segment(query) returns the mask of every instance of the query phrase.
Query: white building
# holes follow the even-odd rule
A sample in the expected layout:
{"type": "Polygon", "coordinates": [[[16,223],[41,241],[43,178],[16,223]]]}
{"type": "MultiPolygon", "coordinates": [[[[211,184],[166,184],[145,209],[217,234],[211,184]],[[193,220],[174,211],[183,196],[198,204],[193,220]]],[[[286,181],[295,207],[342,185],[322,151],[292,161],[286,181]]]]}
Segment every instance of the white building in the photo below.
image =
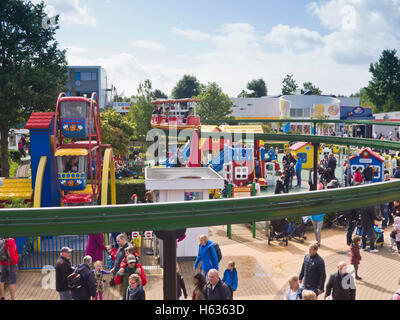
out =
{"type": "Polygon", "coordinates": [[[374,137],[375,137],[381,133],[384,137],[391,138],[395,138],[395,132],[400,130],[400,112],[387,112],[385,113],[380,113],[374,114],[375,120],[379,122],[380,121],[393,121],[393,122],[397,121],[399,122],[399,126],[386,126],[374,125],[373,128],[373,133],[374,137]]]}
{"type": "Polygon", "coordinates": [[[240,120],[250,120],[252,119],[257,120],[276,119],[280,119],[279,97],[271,96],[264,96],[266,97],[254,98],[231,98],[233,101],[232,111],[233,111],[232,115],[235,119],[240,120]]]}

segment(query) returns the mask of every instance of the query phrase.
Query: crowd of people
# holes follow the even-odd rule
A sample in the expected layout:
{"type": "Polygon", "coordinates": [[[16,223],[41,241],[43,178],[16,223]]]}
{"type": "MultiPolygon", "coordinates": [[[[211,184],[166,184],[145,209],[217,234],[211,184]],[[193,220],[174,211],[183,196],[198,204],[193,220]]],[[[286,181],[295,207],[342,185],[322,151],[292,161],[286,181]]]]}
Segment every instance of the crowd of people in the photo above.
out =
{"type": "MultiPolygon", "coordinates": [[[[110,253],[112,246],[104,246],[103,235],[90,235],[88,241],[82,263],[74,268],[71,264],[73,250],[68,247],[61,248],[59,257],[55,264],[56,290],[59,295],[60,300],[103,300],[103,296],[107,286],[106,284],[105,275],[111,275],[111,280],[108,286],[117,288],[122,300],[146,300],[145,287],[147,283],[145,271],[140,262],[140,256],[136,249],[130,242],[126,234],[122,233],[116,236],[118,248],[115,253],[113,267],[109,270],[105,270],[102,259],[104,250],[110,253]]],[[[194,274],[192,280],[194,288],[191,296],[192,300],[232,300],[234,291],[238,288],[238,276],[234,261],[230,260],[221,280],[219,270],[219,265],[222,256],[218,244],[209,240],[206,235],[200,235],[198,255],[193,267],[194,274]],[[195,271],[201,263],[200,272],[195,271]]],[[[188,295],[184,279],[180,272],[179,265],[177,262],[177,299],[179,300],[182,296],[186,299],[188,295]]],[[[0,295],[4,297],[4,291],[0,285],[0,295]]],[[[11,278],[15,283],[16,274],[11,278]]],[[[4,277],[12,275],[8,273],[4,273],[4,277]]],[[[15,295],[15,284],[13,292],[15,295]]],[[[18,257],[14,258],[18,262],[18,257]]]]}

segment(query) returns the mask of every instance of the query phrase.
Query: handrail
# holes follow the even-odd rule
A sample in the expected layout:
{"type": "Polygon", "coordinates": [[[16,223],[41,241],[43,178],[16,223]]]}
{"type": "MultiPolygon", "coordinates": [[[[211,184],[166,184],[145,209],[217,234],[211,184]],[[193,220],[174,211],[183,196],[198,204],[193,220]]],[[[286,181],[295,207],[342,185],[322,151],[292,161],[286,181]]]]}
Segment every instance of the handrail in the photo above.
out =
{"type": "Polygon", "coordinates": [[[211,125],[218,125],[227,124],[231,125],[243,123],[288,123],[286,122],[295,123],[341,123],[351,125],[351,124],[368,125],[373,125],[396,126],[400,126],[400,121],[382,121],[360,120],[335,120],[305,119],[246,119],[242,120],[232,119],[225,120],[201,120],[202,124],[211,125]]]}
{"type": "Polygon", "coordinates": [[[291,217],[335,212],[376,205],[385,202],[400,200],[400,181],[385,182],[337,189],[298,193],[235,199],[210,200],[149,204],[98,206],[80,207],[13,209],[0,209],[0,236],[24,236],[101,233],[106,232],[118,232],[122,230],[172,230],[204,226],[234,224],[275,219],[273,218],[291,217]]]}

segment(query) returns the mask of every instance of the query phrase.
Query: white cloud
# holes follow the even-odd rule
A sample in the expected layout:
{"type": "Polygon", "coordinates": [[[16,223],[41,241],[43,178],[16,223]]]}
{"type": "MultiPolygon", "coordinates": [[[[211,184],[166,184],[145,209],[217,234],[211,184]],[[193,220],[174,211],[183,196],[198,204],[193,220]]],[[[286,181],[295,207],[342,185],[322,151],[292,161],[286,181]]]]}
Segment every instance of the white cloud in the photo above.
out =
{"type": "Polygon", "coordinates": [[[156,52],[162,53],[167,51],[167,47],[157,42],[149,40],[134,40],[136,41],[131,41],[131,45],[136,48],[156,52]]]}
{"type": "MultiPolygon", "coordinates": [[[[82,25],[92,27],[97,27],[98,23],[97,18],[95,17],[93,9],[90,8],[81,4],[79,0],[45,0],[46,8],[46,13],[50,18],[56,15],[60,15],[60,23],[67,25],[82,25]]],[[[43,0],[31,0],[35,4],[39,3],[43,0]]]]}
{"type": "Polygon", "coordinates": [[[283,47],[290,50],[292,49],[299,50],[309,50],[323,45],[323,40],[319,33],[315,31],[311,31],[305,28],[293,27],[293,28],[287,25],[280,24],[273,27],[271,31],[264,37],[264,41],[268,44],[275,46],[283,47]]]}
{"type": "Polygon", "coordinates": [[[377,59],[382,50],[389,48],[396,48],[400,47],[400,39],[398,30],[400,29],[400,0],[383,0],[379,1],[371,0],[331,0],[327,2],[314,2],[309,5],[309,11],[320,20],[321,24],[332,32],[323,37],[325,43],[324,52],[331,57],[338,63],[346,63],[350,64],[359,63],[366,63],[377,59]]]}
{"type": "Polygon", "coordinates": [[[202,32],[198,30],[190,29],[181,29],[174,27],[170,31],[174,34],[183,36],[190,40],[195,41],[200,41],[207,40],[211,38],[211,35],[202,32]]]}
{"type": "MultiPolygon", "coordinates": [[[[216,81],[229,96],[237,96],[250,80],[262,77],[267,83],[269,95],[281,93],[282,81],[286,74],[292,74],[299,85],[309,80],[319,87],[325,93],[350,94],[367,85],[370,78],[369,63],[377,61],[382,50],[389,48],[400,48],[399,36],[400,24],[400,0],[384,0],[377,2],[369,0],[331,0],[315,2],[309,6],[310,15],[318,18],[324,29],[319,32],[297,26],[277,25],[268,30],[258,30],[249,23],[235,23],[222,25],[213,32],[207,33],[202,30],[172,28],[170,32],[179,37],[183,37],[190,41],[205,42],[208,52],[196,55],[182,50],[174,53],[170,47],[171,55],[163,57],[163,62],[151,60],[140,60],[129,52],[120,53],[95,59],[83,58],[81,56],[89,56],[90,52],[79,53],[79,49],[69,48],[68,61],[74,65],[101,65],[106,69],[109,76],[119,92],[124,91],[128,95],[135,94],[139,83],[147,79],[151,80],[154,88],[158,88],[169,94],[177,82],[185,74],[193,74],[203,83],[216,81]],[[349,19],[349,6],[353,6],[355,10],[354,20],[349,19]]],[[[157,43],[145,42],[146,45],[136,43],[136,47],[140,46],[157,50],[157,43]]]]}

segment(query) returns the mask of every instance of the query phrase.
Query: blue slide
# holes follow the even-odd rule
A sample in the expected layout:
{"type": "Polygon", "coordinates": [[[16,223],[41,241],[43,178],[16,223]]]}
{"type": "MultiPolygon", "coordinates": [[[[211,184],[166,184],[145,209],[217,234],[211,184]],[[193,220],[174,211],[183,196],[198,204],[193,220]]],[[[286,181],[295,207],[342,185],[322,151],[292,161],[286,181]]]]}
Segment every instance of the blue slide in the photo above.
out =
{"type": "Polygon", "coordinates": [[[214,171],[218,172],[222,170],[225,162],[225,157],[227,157],[229,162],[229,158],[230,158],[227,153],[229,149],[231,150],[231,148],[226,147],[228,146],[224,146],[224,147],[218,155],[207,164],[207,166],[211,165],[212,163],[213,169],[214,171]]]}
{"type": "MultiPolygon", "coordinates": [[[[174,158],[176,150],[176,147],[175,147],[171,149],[171,157],[166,160],[167,161],[160,162],[161,165],[165,165],[168,167],[172,167],[176,166],[172,163],[176,160],[174,158]]],[[[182,157],[183,155],[183,160],[186,162],[190,155],[190,142],[189,140],[181,151],[182,157]]]]}

